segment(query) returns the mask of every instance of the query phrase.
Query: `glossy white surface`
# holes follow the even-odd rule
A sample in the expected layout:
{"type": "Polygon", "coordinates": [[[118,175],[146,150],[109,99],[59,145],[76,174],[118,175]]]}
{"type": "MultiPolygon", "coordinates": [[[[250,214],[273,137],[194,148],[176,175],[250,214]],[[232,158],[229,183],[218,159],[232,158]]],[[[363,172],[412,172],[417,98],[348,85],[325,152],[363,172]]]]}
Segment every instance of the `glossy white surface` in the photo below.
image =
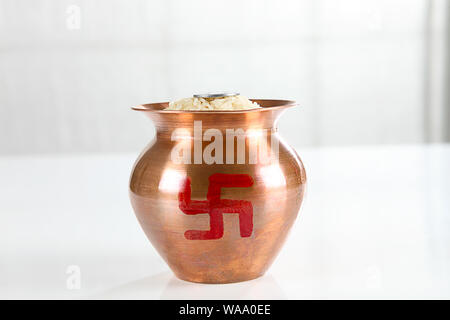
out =
{"type": "Polygon", "coordinates": [[[137,154],[22,157],[0,157],[0,298],[82,298],[195,299],[199,298],[235,299],[372,298],[450,298],[450,145],[409,146],[297,149],[307,169],[309,184],[303,209],[282,251],[266,276],[256,280],[237,284],[217,285],[193,284],[176,279],[145,237],[135,218],[128,200],[127,186],[130,169],[137,154]],[[67,289],[67,281],[74,278],[65,273],[71,265],[79,266],[81,273],[80,289],[67,289]]]}

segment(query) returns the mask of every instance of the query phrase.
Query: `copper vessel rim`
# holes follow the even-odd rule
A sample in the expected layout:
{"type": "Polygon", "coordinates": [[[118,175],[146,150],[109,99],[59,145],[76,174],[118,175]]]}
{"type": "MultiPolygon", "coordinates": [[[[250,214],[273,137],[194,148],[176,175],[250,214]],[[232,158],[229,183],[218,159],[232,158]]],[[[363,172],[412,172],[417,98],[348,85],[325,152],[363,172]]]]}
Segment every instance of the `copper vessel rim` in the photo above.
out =
{"type": "Polygon", "coordinates": [[[240,114],[254,112],[260,112],[268,110],[274,110],[288,108],[293,107],[298,105],[295,101],[289,100],[258,99],[250,99],[251,101],[256,102],[261,105],[261,108],[250,109],[244,110],[163,110],[168,106],[168,102],[153,103],[145,104],[134,106],[131,109],[138,111],[142,111],[158,113],[189,114],[240,114]]]}

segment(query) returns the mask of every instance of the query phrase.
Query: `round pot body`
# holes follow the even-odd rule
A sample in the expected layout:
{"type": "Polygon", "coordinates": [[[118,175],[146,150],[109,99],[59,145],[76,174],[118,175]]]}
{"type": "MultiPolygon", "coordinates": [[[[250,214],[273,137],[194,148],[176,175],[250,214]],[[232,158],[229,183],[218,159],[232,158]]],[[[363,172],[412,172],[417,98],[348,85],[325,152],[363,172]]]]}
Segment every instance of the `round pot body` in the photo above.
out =
{"type": "Polygon", "coordinates": [[[281,140],[276,125],[278,117],[288,107],[296,105],[293,101],[275,100],[252,100],[259,103],[263,108],[243,111],[166,111],[167,103],[160,103],[143,105],[133,108],[143,112],[151,118],[156,128],[156,137],[141,154],[134,165],[130,180],[130,194],[131,202],[139,222],[148,238],[178,278],[188,281],[206,283],[228,283],[254,279],[264,274],[274,260],[297,216],[303,199],[306,183],[306,174],[300,159],[294,150],[281,140]]]}

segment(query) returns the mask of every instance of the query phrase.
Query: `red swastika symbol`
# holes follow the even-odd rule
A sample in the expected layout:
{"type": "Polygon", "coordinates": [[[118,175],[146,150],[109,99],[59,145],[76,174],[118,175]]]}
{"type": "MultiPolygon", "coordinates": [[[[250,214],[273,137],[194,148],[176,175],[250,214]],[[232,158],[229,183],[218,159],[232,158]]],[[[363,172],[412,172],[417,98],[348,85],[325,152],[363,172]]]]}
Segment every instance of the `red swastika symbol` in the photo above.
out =
{"type": "Polygon", "coordinates": [[[253,180],[250,175],[244,174],[225,174],[217,173],[209,176],[209,185],[207,195],[207,200],[191,200],[191,179],[187,177],[178,196],[179,200],[179,208],[186,214],[190,215],[203,214],[207,213],[210,217],[210,230],[187,230],[184,235],[186,239],[193,240],[199,240],[220,239],[224,234],[223,217],[223,213],[239,214],[240,233],[241,237],[248,237],[252,234],[253,228],[253,207],[251,201],[224,199],[220,199],[221,188],[238,187],[249,187],[253,185],[253,180]]]}

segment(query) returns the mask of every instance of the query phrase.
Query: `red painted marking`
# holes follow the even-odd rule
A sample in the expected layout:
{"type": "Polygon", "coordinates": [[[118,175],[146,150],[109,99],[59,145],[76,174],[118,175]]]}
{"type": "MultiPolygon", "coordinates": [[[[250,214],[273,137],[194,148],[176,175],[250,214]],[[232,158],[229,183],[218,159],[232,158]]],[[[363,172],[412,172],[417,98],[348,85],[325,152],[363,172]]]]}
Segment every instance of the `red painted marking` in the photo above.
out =
{"type": "Polygon", "coordinates": [[[184,213],[189,215],[204,214],[209,214],[210,218],[210,230],[187,230],[184,235],[188,240],[199,240],[220,239],[223,235],[224,231],[223,222],[223,213],[239,214],[240,233],[241,237],[247,237],[251,236],[253,229],[253,207],[250,201],[241,200],[221,199],[221,188],[238,187],[249,187],[253,185],[253,180],[250,175],[244,174],[225,174],[217,173],[209,176],[209,185],[207,195],[207,200],[191,200],[191,181],[189,177],[184,181],[181,191],[179,193],[179,207],[184,213]]]}

